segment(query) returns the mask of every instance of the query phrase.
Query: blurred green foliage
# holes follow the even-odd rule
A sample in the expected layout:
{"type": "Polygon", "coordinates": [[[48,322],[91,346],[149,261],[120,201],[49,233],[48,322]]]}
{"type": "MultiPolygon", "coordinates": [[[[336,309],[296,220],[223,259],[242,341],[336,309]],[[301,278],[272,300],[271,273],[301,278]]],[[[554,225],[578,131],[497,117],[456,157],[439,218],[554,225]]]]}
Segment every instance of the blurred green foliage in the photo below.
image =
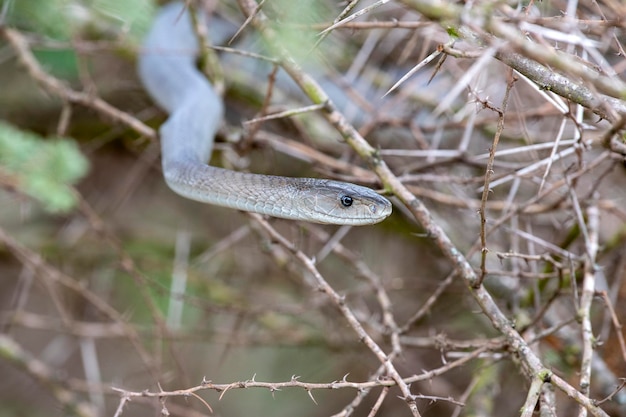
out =
{"type": "Polygon", "coordinates": [[[46,211],[55,212],[66,212],[76,205],[77,200],[71,186],[87,172],[88,162],[73,141],[65,138],[52,138],[46,140],[30,132],[22,131],[7,123],[0,121],[0,174],[19,190],[40,202],[46,211]]]}
{"type": "Polygon", "coordinates": [[[73,17],[69,10],[69,5],[76,2],[71,0],[48,0],[44,1],[36,0],[3,0],[3,7],[8,7],[7,20],[8,25],[17,27],[21,29],[35,32],[56,39],[69,39],[75,27],[73,17]]]}
{"type": "Polygon", "coordinates": [[[275,0],[277,1],[268,2],[268,6],[264,9],[271,17],[272,19],[283,24],[274,25],[274,29],[281,40],[281,45],[287,49],[297,60],[301,62],[311,58],[311,52],[318,38],[319,32],[311,29],[306,29],[305,26],[313,24],[332,21],[335,15],[333,9],[329,9],[326,3],[315,0],[302,0],[298,1],[286,0],[275,0]]]}
{"type": "Polygon", "coordinates": [[[8,6],[7,23],[20,29],[34,32],[49,38],[57,40],[68,40],[79,31],[94,29],[101,33],[109,33],[113,34],[126,33],[135,38],[142,35],[146,30],[152,19],[155,7],[153,0],[82,0],[3,0],[1,4],[8,6]]]}
{"type": "Polygon", "coordinates": [[[72,44],[68,42],[67,45],[45,43],[50,40],[65,42],[78,39],[105,39],[118,40],[122,37],[125,44],[131,45],[138,42],[146,31],[153,17],[155,6],[153,0],[83,0],[3,0],[2,4],[7,6],[6,23],[21,30],[36,33],[38,38],[43,41],[43,46],[33,43],[32,48],[37,58],[50,74],[65,78],[77,78],[76,53],[72,44]]]}

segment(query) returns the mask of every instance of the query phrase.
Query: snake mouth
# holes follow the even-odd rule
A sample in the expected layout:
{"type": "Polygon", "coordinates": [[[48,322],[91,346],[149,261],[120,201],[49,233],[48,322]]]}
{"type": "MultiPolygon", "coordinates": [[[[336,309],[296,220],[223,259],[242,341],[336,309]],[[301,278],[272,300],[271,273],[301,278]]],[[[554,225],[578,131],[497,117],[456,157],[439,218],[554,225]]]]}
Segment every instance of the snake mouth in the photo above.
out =
{"type": "Polygon", "coordinates": [[[383,197],[380,197],[384,200],[380,202],[367,204],[363,209],[356,212],[352,215],[348,214],[344,211],[340,214],[336,214],[331,212],[319,213],[327,220],[308,220],[315,222],[325,224],[341,224],[354,226],[375,224],[381,222],[392,214],[392,206],[391,202],[383,197]]]}

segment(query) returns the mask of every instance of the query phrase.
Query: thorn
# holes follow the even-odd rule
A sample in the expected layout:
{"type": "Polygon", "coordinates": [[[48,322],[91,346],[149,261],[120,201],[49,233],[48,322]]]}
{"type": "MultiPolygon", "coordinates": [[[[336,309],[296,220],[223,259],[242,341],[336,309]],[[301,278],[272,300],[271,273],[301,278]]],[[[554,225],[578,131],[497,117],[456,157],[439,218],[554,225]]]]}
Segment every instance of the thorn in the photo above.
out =
{"type": "Polygon", "coordinates": [[[221,401],[226,392],[229,390],[233,387],[233,384],[231,384],[227,386],[220,395],[218,399],[221,401]]]}
{"type": "Polygon", "coordinates": [[[312,391],[308,389],[307,390],[309,396],[316,405],[318,405],[317,401],[315,399],[312,394],[312,391]]]}

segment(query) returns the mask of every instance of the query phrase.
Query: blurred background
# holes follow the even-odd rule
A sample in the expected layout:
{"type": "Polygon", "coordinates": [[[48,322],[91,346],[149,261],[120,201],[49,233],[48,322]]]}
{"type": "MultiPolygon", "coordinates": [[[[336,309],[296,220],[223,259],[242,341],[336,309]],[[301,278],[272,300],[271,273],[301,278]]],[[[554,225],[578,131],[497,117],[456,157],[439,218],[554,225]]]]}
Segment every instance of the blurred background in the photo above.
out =
{"type": "MultiPolygon", "coordinates": [[[[150,0],[2,0],[0,48],[0,375],[0,416],[102,415],[329,416],[411,415],[397,387],[384,388],[385,375],[378,360],[302,262],[270,235],[262,222],[244,213],[185,200],[171,192],[162,180],[156,131],[167,116],[145,93],[135,69],[141,41],[160,5],[150,0]],[[330,390],[305,385],[345,380],[363,385],[330,390]],[[271,389],[271,384],[297,381],[306,386],[271,389]],[[234,385],[226,391],[200,386],[204,382],[234,385]],[[266,382],[270,388],[246,386],[244,381],[266,382]],[[163,390],[168,397],[138,396],[163,390]]],[[[400,180],[418,198],[484,280],[487,289],[548,369],[579,389],[584,339],[581,324],[587,316],[592,324],[594,352],[589,396],[611,415],[626,415],[620,377],[625,377],[626,352],[620,326],[625,319],[626,175],[623,156],[604,138],[623,127],[624,110],[576,72],[547,66],[549,74],[564,74],[602,103],[593,110],[567,100],[518,71],[500,53],[514,51],[511,40],[474,39],[465,29],[480,34],[486,9],[537,44],[547,45],[610,78],[624,83],[624,6],[611,1],[484,2],[449,4],[478,10],[460,26],[423,17],[409,1],[357,2],[347,15],[364,14],[321,36],[347,5],[331,1],[268,0],[262,7],[284,46],[317,81],[400,180]],[[584,291],[594,293],[590,310],[580,310],[584,291]],[[491,176],[486,203],[481,203],[486,172],[491,176]],[[582,287],[587,274],[593,277],[591,289],[582,287]],[[487,220],[481,233],[481,207],[487,220]],[[488,153],[497,149],[491,166],[488,153]]],[[[367,334],[389,355],[402,378],[435,372],[410,384],[422,416],[518,415],[530,387],[517,361],[450,262],[400,200],[392,196],[395,214],[376,226],[346,228],[268,219],[269,224],[298,250],[312,258],[325,281],[342,297],[367,334]]],[[[246,19],[235,1],[196,1],[193,10],[213,16],[208,20],[210,42],[233,50],[216,51],[209,72],[223,89],[227,112],[211,164],[258,173],[336,178],[382,190],[383,184],[319,111],[250,124],[253,118],[311,104],[278,66],[236,51],[271,56],[256,30],[249,25],[232,38],[246,19]]],[[[536,412],[545,415],[575,415],[579,406],[548,384],[536,412]]]]}

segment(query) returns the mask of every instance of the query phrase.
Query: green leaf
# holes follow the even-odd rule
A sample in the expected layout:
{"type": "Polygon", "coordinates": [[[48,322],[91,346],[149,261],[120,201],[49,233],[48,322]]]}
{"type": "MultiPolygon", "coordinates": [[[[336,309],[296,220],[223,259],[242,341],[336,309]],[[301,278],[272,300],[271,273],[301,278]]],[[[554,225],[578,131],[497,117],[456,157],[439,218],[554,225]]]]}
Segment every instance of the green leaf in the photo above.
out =
{"type": "MultiPolygon", "coordinates": [[[[141,36],[150,24],[155,7],[154,0],[9,0],[3,0],[9,2],[7,23],[12,26],[58,40],[68,41],[81,30],[88,26],[98,27],[102,32],[108,32],[112,34],[129,33],[133,36],[141,36]]],[[[4,2],[0,1],[0,6],[4,2]]]]}
{"type": "Polygon", "coordinates": [[[40,202],[48,212],[66,212],[76,206],[77,199],[72,187],[87,172],[88,163],[73,140],[59,137],[44,139],[33,133],[20,130],[9,124],[0,121],[0,175],[22,192],[40,202]]]}

